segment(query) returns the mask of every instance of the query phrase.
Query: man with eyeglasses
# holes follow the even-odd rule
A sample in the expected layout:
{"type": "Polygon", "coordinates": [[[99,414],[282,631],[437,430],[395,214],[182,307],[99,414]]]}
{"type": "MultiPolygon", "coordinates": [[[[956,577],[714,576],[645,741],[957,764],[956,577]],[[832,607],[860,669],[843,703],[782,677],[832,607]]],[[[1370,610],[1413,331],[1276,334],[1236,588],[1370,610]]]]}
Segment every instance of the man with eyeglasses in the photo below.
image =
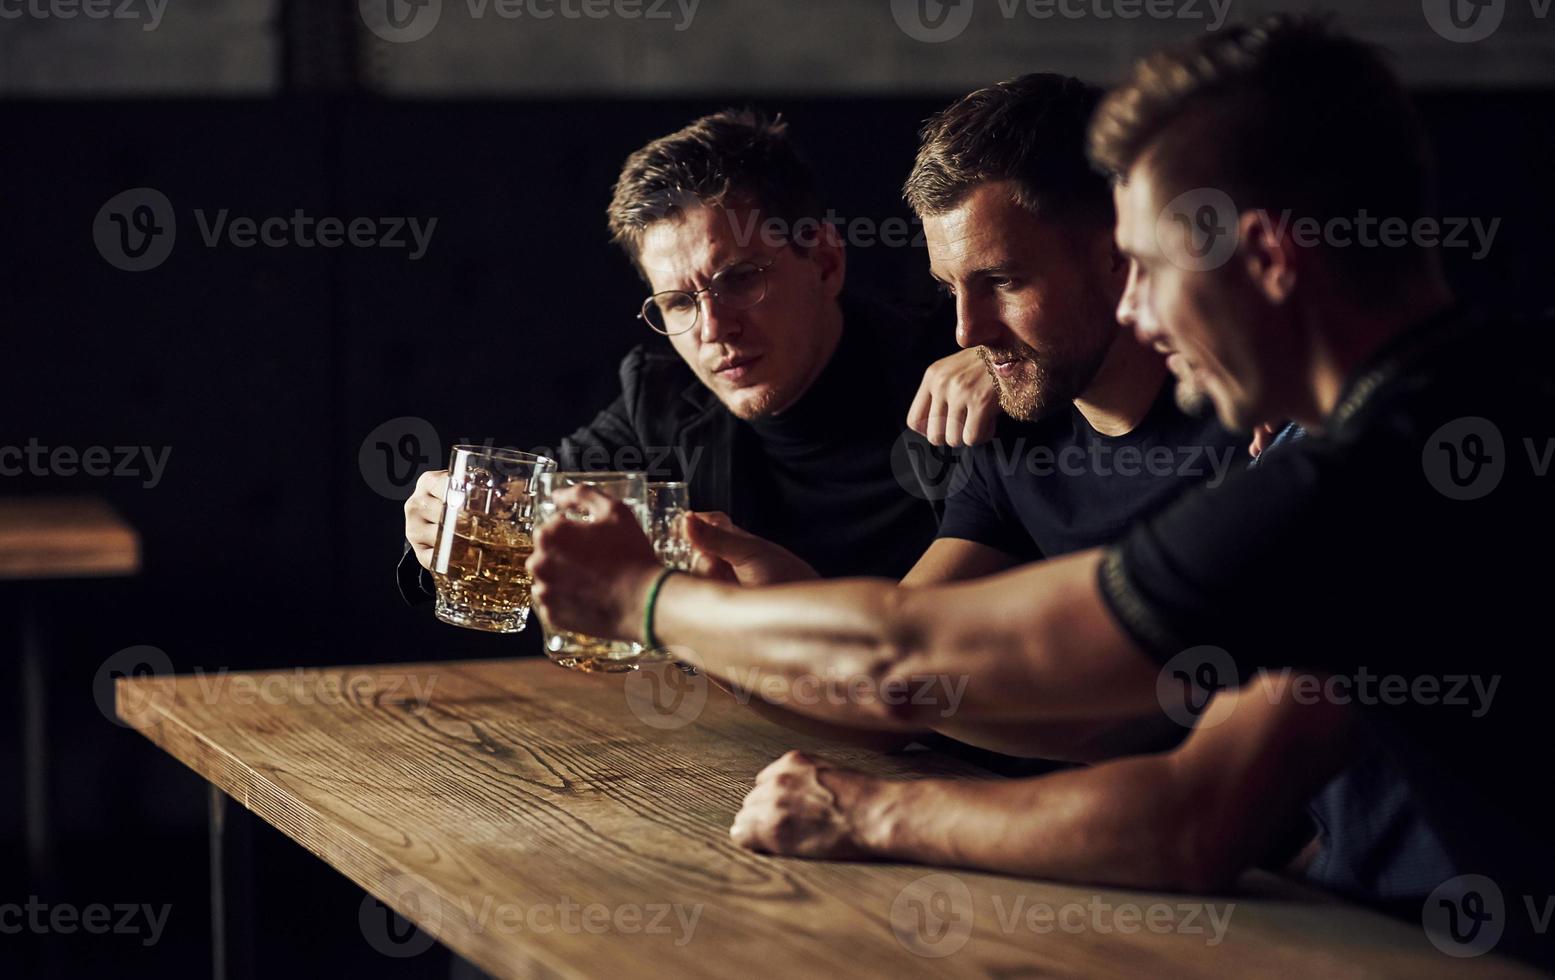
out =
{"type": "MultiPolygon", "coordinates": [[[[530,562],[537,608],[563,627],[691,649],[711,676],[756,676],[779,690],[825,672],[878,697],[788,699],[795,710],[833,721],[910,730],[950,714],[966,722],[1042,725],[1119,718],[1181,706],[1201,715],[1191,742],[1211,745],[1217,722],[1258,718],[1257,703],[1330,709],[1353,706],[1403,777],[1452,866],[1469,872],[1441,881],[1417,910],[1438,949],[1460,957],[1496,948],[1555,965],[1544,902],[1555,874],[1545,790],[1529,763],[1548,738],[1547,578],[1535,563],[1555,545],[1544,467],[1514,447],[1555,429],[1554,333],[1548,321],[1476,314],[1453,299],[1435,243],[1397,238],[1389,245],[1323,240],[1290,229],[1381,215],[1407,229],[1433,211],[1432,167],[1423,128],[1386,56],[1313,18],[1275,17],[1142,58],[1089,123],[1091,157],[1115,177],[1116,243],[1130,267],[1117,318],[1236,428],[1287,417],[1315,433],[1219,486],[1194,489],[1135,524],[1119,542],[969,582],[913,590],[867,579],[743,589],[662,569],[623,507],[581,487],[559,501],[595,518],[541,529],[530,562]],[[1269,618],[1271,600],[1307,596],[1302,614],[1269,618]],[[1225,249],[1210,257],[1207,212],[1225,249]]],[[[1071,828],[1034,814],[1061,796],[1050,782],[881,781],[793,753],[769,769],[732,830],[736,840],[767,851],[813,857],[873,857],[1129,885],[1180,865],[1179,888],[1217,891],[1233,883],[1253,855],[1222,846],[1229,822],[1259,819],[1296,784],[1316,785],[1355,760],[1321,725],[1283,733],[1287,765],[1246,769],[1256,738],[1226,745],[1225,768],[1259,777],[1174,798],[1177,765],[1144,787],[1170,807],[1205,815],[1190,836],[1152,840],[1107,867],[1077,856],[1105,825],[1071,828]],[[972,792],[985,806],[956,806],[972,792]]],[[[1117,781],[1140,782],[1139,761],[1112,771],[1117,781]]]]}
{"type": "MultiPolygon", "coordinates": [[[[786,123],[749,111],[725,110],[642,147],[625,162],[608,212],[613,240],[624,248],[652,292],[638,316],[669,343],[635,348],[620,366],[622,393],[610,406],[562,442],[558,455],[563,470],[631,469],[689,482],[691,508],[714,516],[691,524],[694,540],[732,522],[788,549],[783,558],[825,576],[905,574],[936,536],[936,511],[916,485],[902,439],[909,405],[915,408],[915,426],[955,445],[963,433],[989,432],[998,409],[996,391],[972,353],[954,354],[925,382],[925,369],[951,349],[943,335],[844,290],[847,253],[835,229],[827,224],[813,174],[792,143],[786,123]],[[943,379],[959,376],[974,382],[948,386],[943,379]]],[[[400,588],[411,602],[431,596],[430,565],[447,473],[423,474],[405,507],[407,548],[400,566],[400,588]]],[[[710,571],[732,573],[720,559],[710,571]]]]}

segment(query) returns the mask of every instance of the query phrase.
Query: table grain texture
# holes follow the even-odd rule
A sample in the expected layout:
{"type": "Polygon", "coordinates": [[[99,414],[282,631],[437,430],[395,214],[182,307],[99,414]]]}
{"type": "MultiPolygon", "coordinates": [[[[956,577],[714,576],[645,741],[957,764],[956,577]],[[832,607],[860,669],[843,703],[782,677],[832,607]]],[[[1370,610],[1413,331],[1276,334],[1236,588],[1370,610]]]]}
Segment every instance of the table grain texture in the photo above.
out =
{"type": "Polygon", "coordinates": [[[92,497],[13,497],[0,499],[0,580],[111,576],[132,574],[139,569],[139,541],[136,532],[103,501],[92,497]]]}
{"type": "MultiPolygon", "coordinates": [[[[810,861],[758,855],[732,845],[727,828],[759,769],[793,747],[882,775],[994,777],[956,759],[928,753],[889,754],[825,743],[772,724],[704,680],[657,668],[623,676],[583,675],[534,659],[120,679],[117,690],[119,717],[237,801],[477,966],[498,977],[940,977],[951,976],[1306,977],[1518,975],[1523,968],[1498,956],[1452,959],[1432,948],[1419,924],[1394,920],[1263,874],[1249,875],[1235,894],[1209,897],[1143,893],[902,864],[810,861]],[[1211,909],[1226,928],[1217,943],[1211,909]]],[[[363,941],[381,947],[386,941],[365,902],[361,916],[363,941]]]]}

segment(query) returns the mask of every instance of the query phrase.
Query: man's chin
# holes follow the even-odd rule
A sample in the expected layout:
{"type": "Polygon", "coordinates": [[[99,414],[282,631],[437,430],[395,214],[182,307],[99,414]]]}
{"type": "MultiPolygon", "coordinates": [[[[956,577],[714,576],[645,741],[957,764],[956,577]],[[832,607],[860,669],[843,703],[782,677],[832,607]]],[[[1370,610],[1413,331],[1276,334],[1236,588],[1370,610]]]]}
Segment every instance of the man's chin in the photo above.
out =
{"type": "Polygon", "coordinates": [[[1007,416],[1021,422],[1037,422],[1070,405],[1077,395],[1062,398],[1063,392],[1052,391],[1051,382],[1046,386],[1040,381],[1031,381],[1014,386],[1000,379],[997,383],[1000,407],[1007,416]]]}
{"type": "Polygon", "coordinates": [[[1206,390],[1194,384],[1191,380],[1174,375],[1175,383],[1174,396],[1177,406],[1182,413],[1193,418],[1207,418],[1217,410],[1213,401],[1206,390]]]}
{"type": "Polygon", "coordinates": [[[776,415],[785,406],[779,405],[778,392],[773,385],[759,384],[730,389],[725,389],[720,395],[720,399],[731,414],[743,421],[758,421],[776,415]]]}

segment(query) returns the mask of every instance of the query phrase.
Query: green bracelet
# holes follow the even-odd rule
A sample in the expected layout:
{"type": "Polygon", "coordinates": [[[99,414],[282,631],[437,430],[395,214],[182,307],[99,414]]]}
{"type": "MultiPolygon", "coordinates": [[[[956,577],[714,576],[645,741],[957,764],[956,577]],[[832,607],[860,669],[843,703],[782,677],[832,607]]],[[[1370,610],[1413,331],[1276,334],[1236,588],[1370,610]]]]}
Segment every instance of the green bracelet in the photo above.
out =
{"type": "Polygon", "coordinates": [[[654,618],[656,605],[662,585],[670,577],[681,570],[666,566],[656,577],[647,594],[644,613],[644,640],[645,648],[650,651],[656,650],[660,647],[654,631],[654,618]]]}

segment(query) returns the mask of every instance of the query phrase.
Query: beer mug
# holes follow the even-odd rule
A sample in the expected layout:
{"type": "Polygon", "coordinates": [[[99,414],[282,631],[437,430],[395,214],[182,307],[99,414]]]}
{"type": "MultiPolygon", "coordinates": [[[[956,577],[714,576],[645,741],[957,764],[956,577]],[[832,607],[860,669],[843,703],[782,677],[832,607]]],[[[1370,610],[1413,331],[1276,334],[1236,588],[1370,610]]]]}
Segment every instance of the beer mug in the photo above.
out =
{"type": "Polygon", "coordinates": [[[557,468],[554,460],[512,450],[457,445],[451,453],[447,491],[432,566],[438,619],[457,626],[497,633],[515,633],[524,629],[529,615],[531,579],[525,564],[533,550],[532,539],[536,478],[557,468]]]}
{"type": "Polygon", "coordinates": [[[686,482],[650,482],[647,489],[649,533],[656,555],[665,566],[684,571],[691,570],[693,551],[686,527],[689,504],[688,488],[686,482]]]}
{"type": "MultiPolygon", "coordinates": [[[[567,487],[587,486],[627,505],[646,532],[648,520],[646,476],[641,473],[546,472],[539,475],[536,521],[541,524],[553,519],[588,520],[585,515],[573,512],[559,513],[554,501],[554,492],[567,487]]],[[[580,633],[552,629],[541,615],[541,624],[544,631],[544,649],[549,658],[562,667],[593,672],[622,672],[636,669],[644,652],[642,645],[635,642],[607,640],[580,633]]]]}

